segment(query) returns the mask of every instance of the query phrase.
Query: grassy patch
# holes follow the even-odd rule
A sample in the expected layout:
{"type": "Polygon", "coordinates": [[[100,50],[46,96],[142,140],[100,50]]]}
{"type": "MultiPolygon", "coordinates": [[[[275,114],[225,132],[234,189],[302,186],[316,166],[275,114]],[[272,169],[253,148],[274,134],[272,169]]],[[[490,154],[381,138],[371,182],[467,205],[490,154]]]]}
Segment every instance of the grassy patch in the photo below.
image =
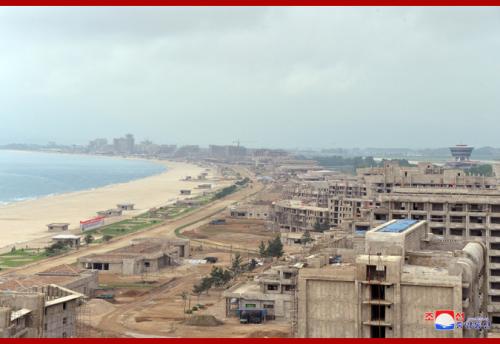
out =
{"type": "MultiPolygon", "coordinates": [[[[99,234],[103,236],[103,237],[107,235],[114,237],[120,236],[136,232],[153,226],[163,222],[159,219],[150,219],[142,217],[136,217],[136,218],[125,220],[119,222],[104,226],[95,230],[87,231],[84,233],[94,235],[99,234]]],[[[94,241],[94,243],[98,243],[102,242],[102,238],[94,241]]]]}
{"type": "Polygon", "coordinates": [[[10,268],[17,267],[35,262],[42,259],[47,258],[45,250],[20,249],[0,255],[0,268],[10,268]]]}

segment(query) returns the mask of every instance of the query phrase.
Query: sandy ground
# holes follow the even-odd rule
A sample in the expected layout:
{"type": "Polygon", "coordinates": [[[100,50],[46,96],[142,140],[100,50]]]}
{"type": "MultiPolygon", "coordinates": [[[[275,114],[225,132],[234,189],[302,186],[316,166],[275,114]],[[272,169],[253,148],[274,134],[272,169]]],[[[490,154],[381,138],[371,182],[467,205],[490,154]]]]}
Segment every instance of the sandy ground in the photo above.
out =
{"type": "MultiPolygon", "coordinates": [[[[58,234],[48,232],[46,224],[54,222],[65,222],[70,223],[70,229],[77,229],[80,221],[94,217],[97,211],[115,208],[117,203],[130,202],[135,203],[137,210],[133,212],[124,212],[125,216],[134,214],[156,206],[165,204],[178,198],[180,189],[192,189],[193,196],[203,191],[194,188],[199,184],[214,181],[180,181],[188,175],[194,178],[205,169],[192,164],[160,161],[167,166],[168,170],[161,174],[125,183],[111,185],[93,190],[82,191],[46,197],[40,199],[21,202],[0,207],[0,248],[58,234]]],[[[213,175],[214,171],[209,171],[209,177],[213,175]]]]}
{"type": "Polygon", "coordinates": [[[277,235],[266,227],[265,221],[252,219],[232,219],[225,216],[226,224],[216,225],[208,223],[193,230],[185,231],[181,232],[190,239],[208,240],[211,242],[216,242],[224,245],[233,245],[236,252],[238,247],[245,247],[251,249],[257,250],[261,241],[266,243],[277,235]]]}
{"type": "MultiPolygon", "coordinates": [[[[225,309],[225,300],[222,296],[223,289],[211,289],[208,295],[204,293],[198,297],[191,292],[194,284],[198,283],[201,278],[209,273],[213,264],[204,265],[184,265],[163,270],[156,278],[157,284],[153,287],[147,290],[123,288],[115,291],[115,301],[107,307],[104,300],[93,301],[89,304],[90,310],[90,323],[94,330],[104,336],[149,338],[160,337],[288,337],[290,332],[290,323],[283,321],[271,321],[261,324],[240,324],[236,318],[226,316],[225,309]],[[196,311],[195,314],[200,314],[212,315],[223,323],[219,326],[192,326],[184,323],[191,316],[184,313],[185,304],[181,296],[182,292],[187,292],[190,300],[186,302],[188,306],[193,306],[199,303],[205,305],[206,309],[196,311]]],[[[194,258],[201,258],[208,255],[218,257],[217,266],[227,267],[230,263],[229,253],[216,250],[205,250],[194,254],[194,258]]],[[[99,275],[100,283],[110,284],[123,281],[124,276],[108,275],[99,275]]],[[[132,277],[128,277],[131,282],[138,282],[132,277]]]]}
{"type": "Polygon", "coordinates": [[[36,273],[63,264],[73,264],[80,257],[94,253],[103,253],[130,245],[130,240],[137,238],[152,237],[170,237],[175,238],[175,229],[181,226],[186,226],[185,230],[192,230],[200,226],[209,222],[228,207],[236,202],[241,201],[253,194],[262,190],[263,186],[259,183],[254,183],[252,186],[244,188],[222,199],[214,201],[196,210],[171,220],[167,220],[163,225],[145,231],[141,231],[114,238],[110,242],[103,244],[86,246],[82,246],[79,250],[71,251],[66,254],[42,260],[35,263],[20,267],[7,270],[0,271],[0,275],[9,272],[14,272],[27,275],[36,273]]]}

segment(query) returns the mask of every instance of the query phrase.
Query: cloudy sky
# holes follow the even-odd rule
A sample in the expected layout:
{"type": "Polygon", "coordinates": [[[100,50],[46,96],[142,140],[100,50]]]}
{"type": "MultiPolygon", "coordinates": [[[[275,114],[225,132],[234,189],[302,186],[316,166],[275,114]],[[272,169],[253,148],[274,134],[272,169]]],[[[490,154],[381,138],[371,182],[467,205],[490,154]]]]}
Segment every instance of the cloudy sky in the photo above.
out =
{"type": "Polygon", "coordinates": [[[375,8],[0,8],[0,143],[17,142],[45,143],[50,140],[62,143],[86,143],[90,138],[119,136],[132,131],[138,140],[149,139],[161,143],[230,144],[238,138],[243,145],[254,147],[431,147],[462,143],[500,147],[500,8],[375,8]]]}

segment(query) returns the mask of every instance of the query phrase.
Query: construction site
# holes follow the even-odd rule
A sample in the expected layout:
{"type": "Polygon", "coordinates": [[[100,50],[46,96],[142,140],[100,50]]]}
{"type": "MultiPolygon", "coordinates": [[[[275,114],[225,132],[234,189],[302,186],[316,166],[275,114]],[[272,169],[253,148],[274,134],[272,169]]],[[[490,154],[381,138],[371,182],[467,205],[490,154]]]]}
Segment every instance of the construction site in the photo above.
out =
{"type": "Polygon", "coordinates": [[[1,274],[0,291],[6,301],[1,304],[12,321],[4,321],[4,336],[173,337],[346,337],[373,338],[406,337],[494,337],[500,328],[498,268],[497,215],[499,199],[496,177],[470,176],[462,170],[423,163],[413,166],[400,166],[394,162],[387,162],[381,167],[358,169],[355,175],[327,171],[309,162],[280,158],[263,160],[251,167],[234,165],[230,170],[246,183],[237,184],[233,192],[220,198],[193,204],[189,198],[177,202],[176,206],[195,207],[174,217],[162,216],[163,209],[153,209],[140,218],[154,218],[163,221],[149,229],[127,233],[110,241],[87,244],[64,255],[1,274]],[[66,320],[45,317],[40,328],[27,330],[13,325],[17,318],[36,316],[36,306],[12,302],[12,293],[32,293],[40,303],[37,307],[68,302],[66,320]],[[453,311],[453,323],[446,323],[448,331],[436,331],[439,310],[453,311]]]}

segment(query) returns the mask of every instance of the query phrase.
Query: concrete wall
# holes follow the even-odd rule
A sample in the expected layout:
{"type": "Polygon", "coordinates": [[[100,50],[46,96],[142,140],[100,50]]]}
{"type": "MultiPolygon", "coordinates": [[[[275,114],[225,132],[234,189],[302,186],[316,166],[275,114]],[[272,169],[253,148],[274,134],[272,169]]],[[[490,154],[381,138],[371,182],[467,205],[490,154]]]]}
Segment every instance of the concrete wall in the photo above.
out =
{"type": "Polygon", "coordinates": [[[52,338],[75,337],[76,333],[77,300],[70,300],[72,301],[62,302],[45,308],[44,325],[44,338],[52,338]]]}
{"type": "Polygon", "coordinates": [[[299,300],[298,337],[348,337],[352,338],[357,336],[356,324],[357,302],[355,282],[343,281],[315,280],[311,280],[301,281],[301,284],[307,284],[305,289],[299,285],[300,293],[299,300]]]}
{"type": "Polygon", "coordinates": [[[44,303],[44,294],[39,293],[8,292],[4,291],[0,293],[0,303],[5,306],[15,309],[25,308],[31,310],[31,324],[26,335],[28,337],[39,337],[42,335],[43,331],[44,303]]]}
{"type": "Polygon", "coordinates": [[[434,322],[424,320],[424,313],[442,309],[447,310],[461,311],[461,305],[455,305],[454,288],[448,287],[419,286],[417,285],[401,285],[401,308],[402,308],[400,324],[404,324],[401,328],[401,337],[416,337],[420,338],[437,337],[450,337],[459,336],[460,330],[448,331],[438,331],[434,329],[434,322]]]}
{"type": "Polygon", "coordinates": [[[66,284],[62,284],[63,287],[67,288],[90,297],[93,297],[96,289],[98,288],[98,271],[88,271],[83,274],[81,278],[66,284]]]}

